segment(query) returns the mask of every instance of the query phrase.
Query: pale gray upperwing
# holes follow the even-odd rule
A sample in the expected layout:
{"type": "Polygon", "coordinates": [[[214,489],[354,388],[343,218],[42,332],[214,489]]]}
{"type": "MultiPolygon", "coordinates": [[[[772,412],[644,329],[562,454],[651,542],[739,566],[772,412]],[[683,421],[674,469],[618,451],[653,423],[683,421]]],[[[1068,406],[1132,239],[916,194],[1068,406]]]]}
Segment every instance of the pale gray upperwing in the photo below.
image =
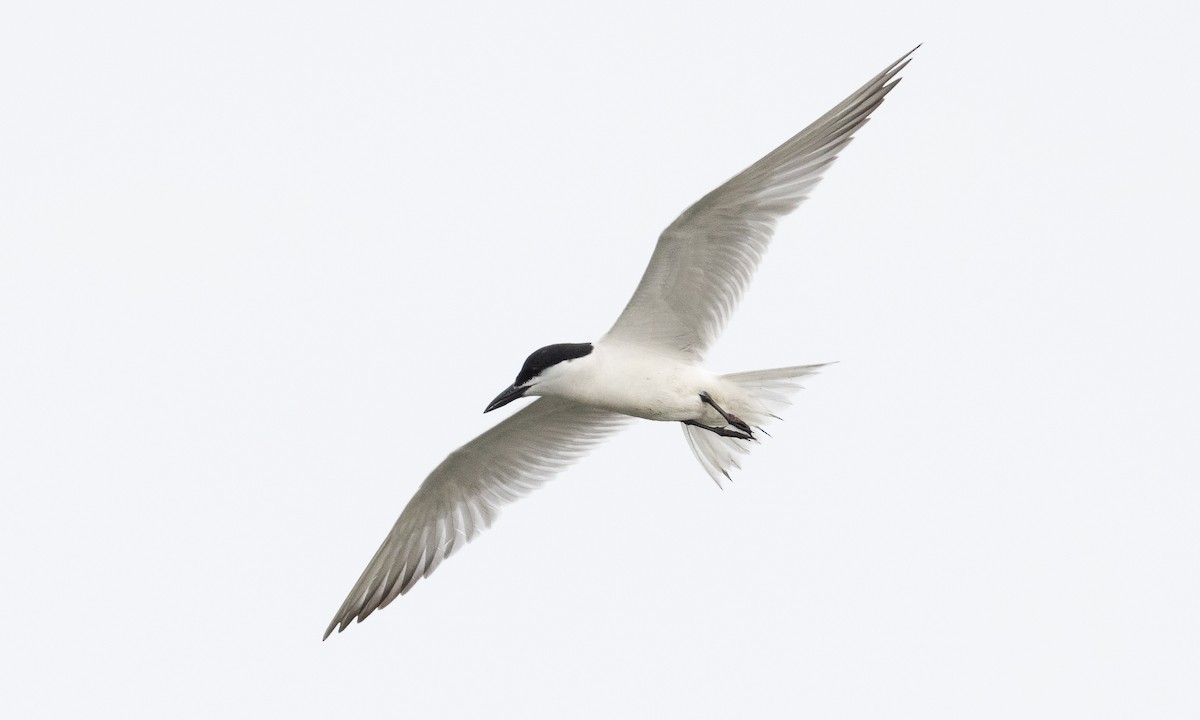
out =
{"type": "Polygon", "coordinates": [[[777,220],[795,209],[802,201],[896,83],[915,48],[808,127],[687,209],[661,235],[649,264],[633,296],[605,339],[634,343],[699,360],[721,332],[748,285],[772,237],[777,220]]]}
{"type": "Polygon", "coordinates": [[[428,577],[442,561],[491,525],[500,507],[523,496],[545,483],[623,426],[629,417],[555,398],[540,398],[450,454],[422,483],[329,625],[324,637],[347,626],[356,618],[360,621],[410,589],[421,577],[428,577]]]}

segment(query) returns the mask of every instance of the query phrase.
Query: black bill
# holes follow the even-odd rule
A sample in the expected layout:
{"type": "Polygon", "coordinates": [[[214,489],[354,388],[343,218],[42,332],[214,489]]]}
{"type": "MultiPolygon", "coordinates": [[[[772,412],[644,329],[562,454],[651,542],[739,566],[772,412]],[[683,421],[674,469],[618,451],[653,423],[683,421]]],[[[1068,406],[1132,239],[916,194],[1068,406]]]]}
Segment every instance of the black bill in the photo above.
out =
{"type": "Polygon", "coordinates": [[[484,412],[486,413],[501,407],[523,396],[528,389],[528,386],[514,384],[502,392],[486,407],[484,412]]]}

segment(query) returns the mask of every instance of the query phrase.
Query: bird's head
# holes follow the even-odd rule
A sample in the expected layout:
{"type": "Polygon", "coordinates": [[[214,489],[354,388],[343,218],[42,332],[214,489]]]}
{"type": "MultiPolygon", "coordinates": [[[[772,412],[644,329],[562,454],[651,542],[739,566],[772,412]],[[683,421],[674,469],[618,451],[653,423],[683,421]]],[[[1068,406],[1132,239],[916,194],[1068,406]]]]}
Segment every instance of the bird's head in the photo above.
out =
{"type": "Polygon", "coordinates": [[[538,385],[561,375],[572,361],[590,354],[593,350],[592,343],[565,343],[546,346],[535,351],[527,358],[513,384],[498,395],[485,409],[485,413],[492,411],[528,394],[535,395],[543,394],[537,390],[538,385]]]}

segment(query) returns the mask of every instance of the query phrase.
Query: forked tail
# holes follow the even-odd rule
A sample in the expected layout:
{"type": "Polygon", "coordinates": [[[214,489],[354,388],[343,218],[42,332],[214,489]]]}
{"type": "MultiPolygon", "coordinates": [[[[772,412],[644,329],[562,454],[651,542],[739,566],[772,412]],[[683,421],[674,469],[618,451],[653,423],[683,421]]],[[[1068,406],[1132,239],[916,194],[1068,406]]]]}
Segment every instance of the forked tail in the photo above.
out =
{"type": "MultiPolygon", "coordinates": [[[[746,406],[737,413],[741,418],[758,430],[773,420],[780,419],[778,414],[791,405],[791,396],[800,388],[799,379],[817,372],[826,364],[817,364],[729,374],[721,376],[721,380],[733,383],[745,397],[746,406]]],[[[703,467],[720,487],[722,479],[732,479],[729,471],[740,468],[737,457],[749,452],[752,444],[759,441],[725,437],[693,425],[684,424],[683,428],[690,447],[703,467]]]]}

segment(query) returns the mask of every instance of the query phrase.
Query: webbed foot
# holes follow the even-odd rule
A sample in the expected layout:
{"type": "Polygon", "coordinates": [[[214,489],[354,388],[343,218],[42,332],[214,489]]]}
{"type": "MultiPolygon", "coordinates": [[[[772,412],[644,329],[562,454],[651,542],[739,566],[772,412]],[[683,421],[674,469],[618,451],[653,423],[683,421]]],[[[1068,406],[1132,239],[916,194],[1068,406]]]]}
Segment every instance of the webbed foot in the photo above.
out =
{"type": "Polygon", "coordinates": [[[703,424],[693,420],[681,421],[687,425],[695,426],[709,431],[721,436],[735,438],[745,440],[755,440],[754,436],[749,430],[748,425],[746,431],[739,429],[732,429],[728,427],[716,427],[703,424]]]}
{"type": "MultiPolygon", "coordinates": [[[[709,405],[717,411],[729,425],[740,430],[746,437],[742,439],[753,439],[753,433],[751,427],[744,421],[735,415],[728,413],[715,403],[707,392],[701,392],[700,397],[703,402],[709,405]]],[[[737,435],[732,435],[735,437],[741,437],[737,435]]],[[[708,429],[713,429],[700,425],[708,429]]]]}

